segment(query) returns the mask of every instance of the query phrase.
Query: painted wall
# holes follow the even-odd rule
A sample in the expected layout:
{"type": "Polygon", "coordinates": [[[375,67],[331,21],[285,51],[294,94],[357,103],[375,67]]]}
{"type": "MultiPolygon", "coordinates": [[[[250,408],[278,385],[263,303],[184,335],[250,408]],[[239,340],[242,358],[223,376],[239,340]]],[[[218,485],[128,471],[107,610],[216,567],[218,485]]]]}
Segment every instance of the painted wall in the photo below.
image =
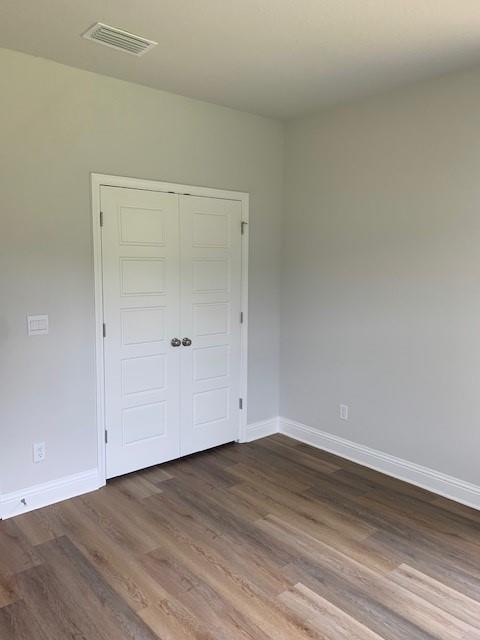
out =
{"type": "Polygon", "coordinates": [[[480,72],[453,75],[291,123],[287,128],[286,203],[283,231],[280,412],[285,417],[480,485],[480,72]],[[339,402],[350,406],[350,421],[339,421],[339,402]]]}
{"type": "Polygon", "coordinates": [[[456,74],[288,124],[286,150],[281,123],[131,84],[0,49],[0,399],[0,479],[5,493],[95,467],[93,271],[89,183],[91,170],[251,192],[250,281],[249,423],[278,414],[278,371],[280,365],[280,415],[480,485],[480,410],[477,399],[480,379],[480,151],[480,73],[456,74]],[[27,338],[26,313],[49,313],[50,336],[27,338]],[[281,327],[281,357],[279,363],[280,219],[284,202],[281,327]],[[47,442],[47,461],[38,465],[32,464],[32,442],[47,442]],[[350,405],[349,422],[338,420],[338,403],[350,405]]]}
{"type": "Polygon", "coordinates": [[[94,326],[92,245],[89,173],[100,172],[244,191],[251,193],[250,259],[249,423],[278,415],[279,261],[283,166],[283,126],[278,122],[131,84],[10,51],[0,49],[0,184],[1,204],[0,261],[0,467],[4,493],[96,467],[96,443],[94,384],[94,326]],[[50,335],[27,338],[26,334],[26,313],[49,313],[50,335]],[[32,464],[32,442],[47,441],[47,458],[42,464],[32,464]]]}

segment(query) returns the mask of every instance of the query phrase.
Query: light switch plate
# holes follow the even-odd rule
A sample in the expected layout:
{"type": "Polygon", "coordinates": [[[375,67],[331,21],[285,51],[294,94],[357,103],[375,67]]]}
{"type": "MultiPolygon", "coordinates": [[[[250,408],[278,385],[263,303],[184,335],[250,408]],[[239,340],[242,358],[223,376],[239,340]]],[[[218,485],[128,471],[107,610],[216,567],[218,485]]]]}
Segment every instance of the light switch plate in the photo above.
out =
{"type": "Polygon", "coordinates": [[[48,334],[49,330],[49,322],[48,315],[27,315],[27,327],[29,336],[38,335],[43,335],[48,334]]]}

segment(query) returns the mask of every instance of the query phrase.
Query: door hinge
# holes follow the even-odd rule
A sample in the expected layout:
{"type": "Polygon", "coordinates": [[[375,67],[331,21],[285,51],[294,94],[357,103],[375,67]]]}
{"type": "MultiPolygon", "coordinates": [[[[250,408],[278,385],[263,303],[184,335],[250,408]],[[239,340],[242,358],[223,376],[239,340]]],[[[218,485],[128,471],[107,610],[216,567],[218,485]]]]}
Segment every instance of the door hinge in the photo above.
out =
{"type": "Polygon", "coordinates": [[[243,312],[244,311],[240,312],[240,323],[243,324],[244,315],[243,312]]]}
{"type": "Polygon", "coordinates": [[[104,225],[104,218],[103,211],[100,211],[100,227],[103,227],[104,225]]]}
{"type": "Polygon", "coordinates": [[[108,444],[108,432],[105,428],[105,443],[108,444]]]}
{"type": "Polygon", "coordinates": [[[245,227],[248,223],[246,221],[242,221],[241,224],[241,234],[244,235],[245,231],[245,227]]]}
{"type": "Polygon", "coordinates": [[[239,409],[242,410],[243,408],[243,399],[241,398],[239,398],[239,409]]]}
{"type": "Polygon", "coordinates": [[[106,325],[104,322],[102,326],[103,338],[107,337],[106,336],[106,325]]]}

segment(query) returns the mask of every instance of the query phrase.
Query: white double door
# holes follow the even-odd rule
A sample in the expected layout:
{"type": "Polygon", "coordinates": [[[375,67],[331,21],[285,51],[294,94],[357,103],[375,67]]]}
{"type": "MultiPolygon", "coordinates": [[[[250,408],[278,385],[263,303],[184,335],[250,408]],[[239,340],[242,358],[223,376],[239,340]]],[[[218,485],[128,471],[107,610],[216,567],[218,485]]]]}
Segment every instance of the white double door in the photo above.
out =
{"type": "Polygon", "coordinates": [[[107,477],[112,477],[235,440],[239,430],[241,261],[241,201],[236,201],[116,187],[101,187],[103,292],[105,333],[104,342],[106,461],[107,477]]]}

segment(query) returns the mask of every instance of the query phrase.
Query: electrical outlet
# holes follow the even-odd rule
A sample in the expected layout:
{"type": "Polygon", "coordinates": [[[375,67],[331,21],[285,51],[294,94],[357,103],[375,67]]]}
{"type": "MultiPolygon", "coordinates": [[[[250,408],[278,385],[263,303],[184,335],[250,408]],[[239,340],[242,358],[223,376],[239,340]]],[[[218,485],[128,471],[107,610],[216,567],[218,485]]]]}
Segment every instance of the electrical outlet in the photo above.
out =
{"type": "Polygon", "coordinates": [[[340,419],[344,420],[348,420],[349,414],[349,407],[348,405],[340,404],[339,407],[339,415],[340,419]]]}
{"type": "Polygon", "coordinates": [[[38,463],[44,461],[46,457],[46,447],[45,442],[42,442],[38,443],[34,443],[33,446],[33,459],[34,463],[38,463]]]}

